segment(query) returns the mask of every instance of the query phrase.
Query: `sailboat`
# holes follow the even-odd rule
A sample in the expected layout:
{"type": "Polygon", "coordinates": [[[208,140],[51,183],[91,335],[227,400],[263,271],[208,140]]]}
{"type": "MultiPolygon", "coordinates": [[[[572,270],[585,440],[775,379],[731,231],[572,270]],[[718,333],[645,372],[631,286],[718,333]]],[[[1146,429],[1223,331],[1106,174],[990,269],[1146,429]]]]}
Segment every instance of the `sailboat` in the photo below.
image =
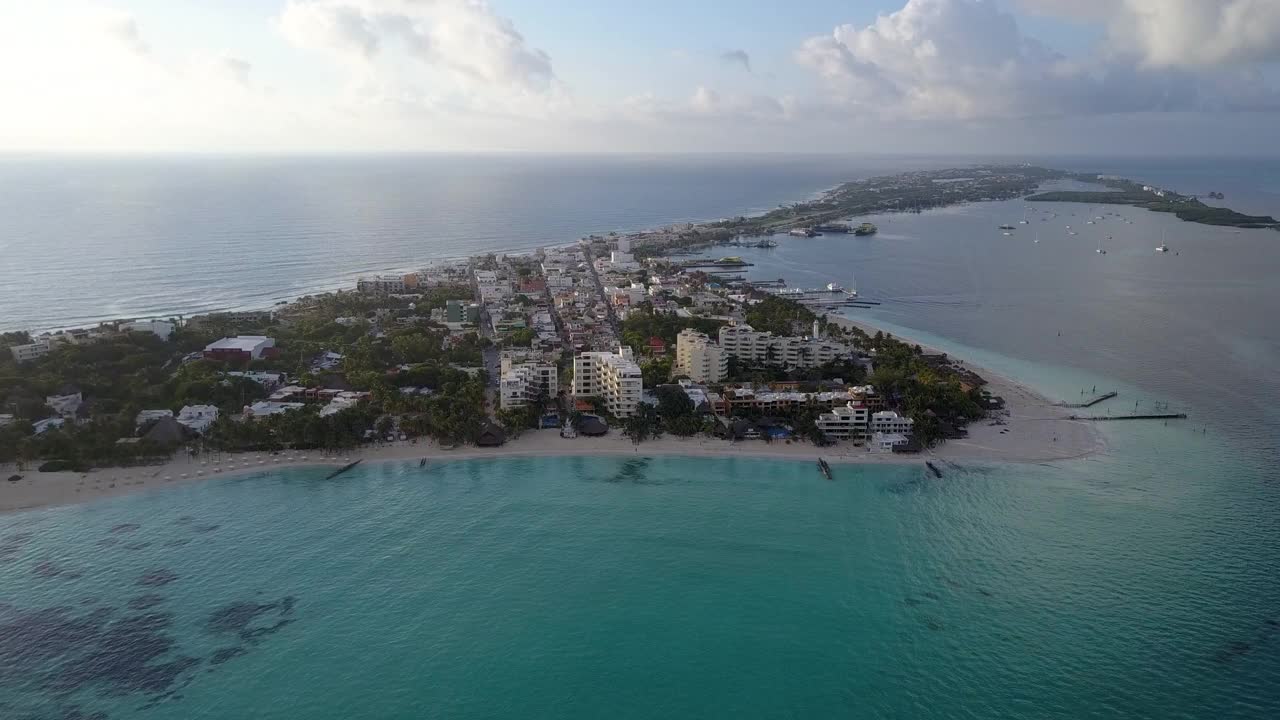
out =
{"type": "Polygon", "coordinates": [[[1039,242],[1038,232],[1035,234],[1034,243],[1038,244],[1039,242]]]}
{"type": "Polygon", "coordinates": [[[1023,225],[1028,224],[1027,215],[1027,211],[1025,207],[1024,208],[1024,214],[1023,219],[1018,223],[1023,225]]]}
{"type": "Polygon", "coordinates": [[[1156,249],[1157,252],[1162,253],[1166,253],[1169,249],[1165,241],[1165,235],[1162,235],[1162,243],[1156,249]]]}
{"type": "Polygon", "coordinates": [[[1098,254],[1106,254],[1106,250],[1102,246],[1101,238],[1099,238],[1098,245],[1096,252],[1098,254]]]}

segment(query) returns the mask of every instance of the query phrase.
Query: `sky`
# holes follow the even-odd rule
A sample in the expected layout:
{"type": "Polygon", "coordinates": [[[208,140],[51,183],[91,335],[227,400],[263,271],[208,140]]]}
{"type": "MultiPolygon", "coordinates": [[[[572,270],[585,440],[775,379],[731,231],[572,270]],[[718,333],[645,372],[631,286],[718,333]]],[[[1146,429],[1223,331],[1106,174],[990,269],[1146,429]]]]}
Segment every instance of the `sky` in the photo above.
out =
{"type": "Polygon", "coordinates": [[[338,152],[461,151],[580,152],[864,152],[978,154],[1277,154],[1280,146],[1280,0],[792,0],[788,3],[717,0],[311,0],[0,0],[0,152],[338,152]]]}

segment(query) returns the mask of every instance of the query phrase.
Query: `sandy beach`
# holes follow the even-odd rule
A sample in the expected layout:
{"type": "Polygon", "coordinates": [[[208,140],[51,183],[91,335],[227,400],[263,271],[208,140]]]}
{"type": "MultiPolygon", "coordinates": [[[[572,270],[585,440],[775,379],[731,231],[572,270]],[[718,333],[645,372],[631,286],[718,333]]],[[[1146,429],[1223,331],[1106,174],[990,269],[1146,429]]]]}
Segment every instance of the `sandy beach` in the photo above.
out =
{"type": "MultiPolygon", "coordinates": [[[[927,459],[978,462],[1042,463],[1083,457],[1104,450],[1103,438],[1091,423],[1070,420],[1071,410],[1058,406],[1033,390],[976,365],[964,364],[988,380],[988,390],[1005,398],[1007,415],[997,424],[988,419],[969,425],[966,439],[949,441],[919,455],[878,454],[848,443],[820,449],[804,442],[725,441],[709,438],[681,438],[666,436],[636,445],[615,430],[601,438],[562,439],[556,430],[529,431],[500,447],[445,449],[430,440],[381,444],[338,455],[327,455],[318,451],[286,451],[278,453],[218,453],[193,458],[181,453],[162,465],[96,469],[86,473],[19,471],[12,465],[0,466],[0,478],[22,475],[17,482],[0,481],[0,513],[82,502],[201,480],[289,467],[314,466],[339,467],[358,459],[367,462],[408,462],[510,457],[674,455],[708,457],[755,457],[814,461],[819,455],[834,463],[921,463],[927,459]]],[[[874,333],[876,327],[841,320],[874,333]]]]}

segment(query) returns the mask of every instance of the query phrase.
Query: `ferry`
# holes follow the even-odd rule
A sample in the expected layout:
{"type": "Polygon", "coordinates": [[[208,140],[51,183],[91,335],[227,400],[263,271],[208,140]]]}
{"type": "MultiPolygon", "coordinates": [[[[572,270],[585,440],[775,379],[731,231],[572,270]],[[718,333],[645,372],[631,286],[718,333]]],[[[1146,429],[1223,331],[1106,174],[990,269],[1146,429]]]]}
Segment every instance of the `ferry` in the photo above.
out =
{"type": "Polygon", "coordinates": [[[797,237],[804,237],[809,238],[814,237],[818,234],[810,228],[794,228],[789,231],[789,235],[797,237]]]}
{"type": "Polygon", "coordinates": [[[858,236],[866,236],[876,234],[878,230],[877,226],[869,222],[863,222],[854,230],[854,234],[858,236]]]}
{"type": "Polygon", "coordinates": [[[1156,248],[1156,252],[1163,253],[1168,252],[1169,248],[1164,244],[1162,244],[1156,248]]]}

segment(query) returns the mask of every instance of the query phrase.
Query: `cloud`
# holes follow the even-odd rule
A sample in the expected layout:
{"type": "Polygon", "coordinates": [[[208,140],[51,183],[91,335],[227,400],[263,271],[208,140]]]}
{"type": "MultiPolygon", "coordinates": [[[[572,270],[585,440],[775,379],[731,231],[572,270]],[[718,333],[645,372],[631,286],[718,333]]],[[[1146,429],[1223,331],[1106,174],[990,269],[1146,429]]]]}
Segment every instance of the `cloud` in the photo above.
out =
{"type": "Polygon", "coordinates": [[[1019,0],[1022,6],[1031,10],[1056,16],[1105,23],[1111,52],[1122,55],[1136,54],[1144,66],[1156,68],[1176,67],[1193,68],[1280,60],[1280,3],[1275,0],[1019,0]]]}
{"type": "Polygon", "coordinates": [[[146,55],[150,53],[150,46],[143,40],[136,21],[133,16],[123,13],[105,13],[101,18],[102,27],[106,34],[127,51],[136,55],[146,55]]]}
{"type": "Polygon", "coordinates": [[[752,72],[750,56],[746,51],[739,49],[723,52],[719,58],[726,64],[741,66],[746,72],[752,72]]]}
{"type": "MultiPolygon", "coordinates": [[[[1014,16],[987,0],[909,0],[900,11],[880,16],[869,26],[840,25],[829,35],[807,39],[794,54],[798,63],[814,72],[824,82],[830,102],[849,111],[885,116],[962,120],[1238,108],[1240,103],[1270,105],[1276,94],[1260,74],[1193,72],[1185,68],[1163,67],[1114,54],[1074,62],[1022,33],[1014,16]]],[[[1082,0],[1082,12],[1091,11],[1090,0],[1082,0]]]]}
{"type": "Polygon", "coordinates": [[[289,0],[277,20],[282,34],[297,47],[327,51],[346,58],[371,62],[386,54],[392,44],[430,68],[443,70],[469,82],[533,92],[548,91],[555,77],[549,55],[529,46],[510,20],[497,15],[484,0],[289,0]]]}

